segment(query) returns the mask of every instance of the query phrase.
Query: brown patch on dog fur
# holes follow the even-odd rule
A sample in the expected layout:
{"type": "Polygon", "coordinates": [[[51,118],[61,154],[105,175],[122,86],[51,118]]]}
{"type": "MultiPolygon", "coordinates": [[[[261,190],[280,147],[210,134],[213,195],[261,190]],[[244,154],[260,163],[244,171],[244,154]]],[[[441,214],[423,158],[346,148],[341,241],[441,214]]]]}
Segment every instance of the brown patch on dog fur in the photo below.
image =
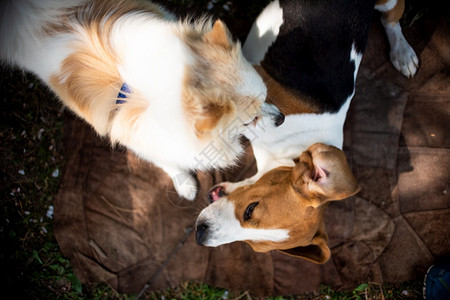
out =
{"type": "MultiPolygon", "coordinates": [[[[92,125],[99,134],[103,135],[109,133],[112,119],[124,122],[132,128],[136,120],[148,107],[149,103],[140,97],[137,91],[133,91],[125,105],[117,106],[115,100],[123,81],[117,68],[120,63],[109,39],[114,25],[120,18],[132,12],[146,13],[151,18],[169,19],[172,17],[158,6],[146,1],[117,0],[109,1],[89,1],[81,6],[63,12],[58,22],[47,24],[44,30],[47,35],[66,33],[73,33],[78,36],[79,27],[83,27],[83,36],[71,43],[74,51],[63,61],[60,71],[50,78],[50,85],[67,106],[92,125]]],[[[186,66],[183,94],[183,103],[188,121],[193,126],[197,136],[206,139],[218,134],[212,132],[214,128],[231,122],[244,104],[248,105],[249,99],[236,94],[236,88],[241,80],[239,72],[242,62],[239,43],[232,40],[229,31],[221,21],[216,21],[213,26],[210,19],[204,18],[194,22],[187,21],[177,23],[174,28],[193,55],[194,62],[192,66],[186,66]]],[[[260,109],[256,101],[250,101],[256,107],[248,111],[255,112],[260,109]]]]}
{"type": "Polygon", "coordinates": [[[383,5],[390,1],[391,0],[377,0],[375,5],[383,5]]]}
{"type": "Polygon", "coordinates": [[[335,201],[344,199],[357,193],[361,189],[348,166],[344,152],[335,147],[317,143],[311,146],[301,154],[292,172],[292,186],[296,192],[302,196],[304,201],[308,201],[310,206],[317,207],[327,201],[335,201]],[[327,175],[322,178],[317,178],[319,173],[318,169],[323,167],[323,172],[327,175]]]}
{"type": "Polygon", "coordinates": [[[195,25],[194,30],[184,30],[180,36],[192,53],[195,60],[193,68],[190,69],[189,82],[192,86],[205,88],[206,90],[219,88],[233,92],[235,87],[240,80],[239,74],[240,50],[240,44],[231,40],[230,35],[225,25],[220,21],[216,21],[212,28],[210,20],[205,20],[203,26],[195,25]]]}
{"type": "MultiPolygon", "coordinates": [[[[382,19],[387,22],[390,23],[397,23],[401,18],[404,12],[405,6],[405,1],[403,0],[397,0],[397,2],[395,6],[391,10],[382,13],[382,19]]],[[[378,0],[375,5],[381,5],[385,4],[390,1],[388,0],[378,0]]]]}
{"type": "Polygon", "coordinates": [[[121,17],[132,12],[149,13],[156,18],[165,19],[173,17],[161,7],[151,2],[142,0],[136,0],[132,1],[128,0],[111,0],[107,1],[99,0],[91,0],[79,6],[74,7],[62,12],[57,23],[49,23],[44,28],[44,32],[49,35],[67,32],[71,32],[74,30],[73,25],[77,24],[89,26],[95,25],[100,30],[98,26],[101,22],[105,21],[101,28],[105,35],[109,34],[112,25],[121,17]]]}
{"type": "Polygon", "coordinates": [[[214,129],[218,124],[222,118],[224,116],[232,111],[230,104],[220,105],[215,104],[211,104],[206,107],[204,107],[202,113],[201,117],[196,120],[195,125],[195,129],[198,136],[201,136],[210,131],[214,129]]]}
{"type": "Polygon", "coordinates": [[[324,225],[324,209],[329,201],[341,200],[356,194],[360,188],[349,167],[343,152],[335,147],[317,143],[310,147],[300,155],[294,167],[280,167],[273,169],[266,173],[254,184],[240,187],[227,195],[227,199],[234,205],[236,217],[244,228],[267,229],[284,229],[289,231],[289,238],[281,242],[245,240],[256,252],[265,252],[277,249],[294,256],[298,256],[316,263],[324,263],[329,257],[329,250],[327,244],[327,236],[324,225]],[[243,215],[248,205],[258,201],[251,219],[244,221],[243,215]],[[323,168],[325,176],[321,177],[316,174],[318,168],[323,168]]]}
{"type": "Polygon", "coordinates": [[[190,77],[193,75],[193,71],[188,69],[186,72],[182,93],[183,105],[189,123],[194,125],[195,132],[198,138],[210,138],[210,134],[213,129],[217,127],[221,120],[230,119],[233,114],[234,116],[235,106],[228,99],[227,94],[221,89],[215,87],[211,87],[207,90],[203,85],[198,83],[197,79],[190,77]]]}
{"type": "Polygon", "coordinates": [[[255,66],[255,68],[263,79],[263,80],[267,87],[268,93],[267,100],[266,102],[270,103],[275,104],[284,115],[296,114],[307,113],[319,113],[320,111],[318,108],[311,105],[306,101],[300,99],[279,83],[268,74],[266,72],[263,68],[259,66],[255,66]]]}
{"type": "Polygon", "coordinates": [[[221,46],[225,48],[231,48],[230,38],[228,34],[228,32],[225,26],[221,20],[217,20],[214,24],[212,30],[204,35],[204,40],[212,44],[215,44],[221,46]]]}
{"type": "Polygon", "coordinates": [[[198,138],[206,140],[212,137],[214,128],[224,128],[244,110],[249,114],[256,114],[260,108],[259,102],[237,94],[236,89],[241,80],[239,71],[243,67],[239,64],[244,63],[240,56],[240,46],[239,42],[233,42],[227,29],[221,21],[216,21],[213,27],[208,29],[207,23],[202,28],[202,32],[196,31],[184,31],[181,37],[192,52],[195,60],[194,65],[186,67],[183,89],[183,106],[189,120],[193,125],[198,138]]]}
{"type": "Polygon", "coordinates": [[[54,75],[50,80],[50,84],[64,103],[89,122],[101,135],[107,132],[108,117],[115,103],[114,99],[121,84],[121,77],[116,67],[118,62],[107,45],[98,34],[97,28],[92,27],[88,29],[88,35],[90,40],[88,45],[80,43],[73,54],[69,55],[63,62],[59,73],[54,75]]]}
{"type": "Polygon", "coordinates": [[[397,0],[397,3],[393,9],[385,13],[383,13],[382,17],[388,22],[395,23],[399,22],[399,21],[403,15],[405,8],[405,1],[403,0],[397,0]]]}
{"type": "MultiPolygon", "coordinates": [[[[115,101],[117,95],[123,82],[117,69],[118,59],[111,46],[109,38],[113,26],[118,19],[131,12],[149,13],[156,18],[163,18],[166,14],[160,7],[145,1],[115,0],[111,1],[90,1],[83,5],[72,9],[61,15],[58,23],[50,23],[44,28],[44,32],[49,35],[64,33],[76,33],[75,25],[82,26],[89,41],[80,39],[73,42],[74,52],[63,61],[60,71],[50,78],[50,85],[67,106],[93,126],[99,134],[103,135],[109,132],[110,113],[116,108],[115,101]]],[[[129,116],[126,123],[133,122],[144,111],[148,105],[142,101],[129,101],[125,108],[121,106],[122,114],[129,116]]]]}
{"type": "MultiPolygon", "coordinates": [[[[310,245],[304,246],[295,246],[289,249],[284,249],[278,250],[284,253],[294,257],[299,257],[307,260],[314,263],[321,264],[325,263],[329,259],[331,255],[331,251],[328,247],[328,236],[325,228],[325,224],[323,221],[319,223],[319,227],[310,245]]],[[[323,220],[324,208],[322,208],[320,214],[321,214],[320,219],[323,220]]]]}

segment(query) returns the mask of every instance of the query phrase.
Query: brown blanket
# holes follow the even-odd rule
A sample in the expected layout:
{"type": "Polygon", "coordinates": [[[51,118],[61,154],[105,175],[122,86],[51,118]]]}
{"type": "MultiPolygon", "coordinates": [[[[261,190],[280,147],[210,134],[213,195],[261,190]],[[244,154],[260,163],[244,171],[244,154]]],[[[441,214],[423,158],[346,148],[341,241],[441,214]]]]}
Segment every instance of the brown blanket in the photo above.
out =
{"type": "Polygon", "coordinates": [[[317,265],[276,252],[255,254],[245,243],[239,242],[215,248],[197,247],[192,229],[198,212],[206,205],[206,193],[210,186],[224,180],[239,180],[255,173],[255,164],[249,145],[246,158],[238,167],[222,172],[196,173],[202,190],[194,203],[179,199],[168,176],[161,170],[129,154],[123,149],[111,149],[106,141],[99,138],[81,121],[69,117],[65,136],[66,162],[61,189],[55,203],[55,234],[64,255],[69,258],[76,273],[83,282],[105,281],[121,293],[137,293],[149,282],[149,289],[161,289],[190,280],[204,282],[234,290],[248,290],[257,295],[286,295],[316,290],[322,282],[338,289],[351,288],[362,281],[390,282],[403,281],[422,277],[427,267],[437,259],[450,254],[450,29],[446,21],[429,21],[404,32],[420,58],[421,67],[414,79],[406,79],[390,65],[385,36],[379,23],[373,23],[367,48],[358,77],[356,95],[351,106],[345,128],[345,152],[362,189],[355,197],[328,205],[326,213],[326,224],[333,256],[325,265],[317,265]]]}

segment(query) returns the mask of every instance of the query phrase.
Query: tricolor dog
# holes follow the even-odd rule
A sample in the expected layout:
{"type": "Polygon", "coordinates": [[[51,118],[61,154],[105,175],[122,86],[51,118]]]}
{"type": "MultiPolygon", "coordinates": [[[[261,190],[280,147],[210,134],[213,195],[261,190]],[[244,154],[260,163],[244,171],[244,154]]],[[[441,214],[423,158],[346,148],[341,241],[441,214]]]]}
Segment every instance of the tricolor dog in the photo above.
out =
{"type": "Polygon", "coordinates": [[[264,252],[276,249],[318,263],[325,263],[330,255],[323,217],[326,202],[344,199],[358,192],[359,186],[350,170],[342,150],[344,121],[355,90],[355,81],[368,35],[372,14],[374,8],[382,12],[382,18],[391,48],[391,59],[394,66],[409,78],[414,75],[418,66],[417,56],[404,38],[398,23],[404,8],[403,0],[375,1],[341,0],[277,0],[270,3],[262,12],[254,23],[243,47],[244,54],[257,68],[268,88],[268,101],[277,106],[286,116],[284,124],[277,128],[248,127],[246,136],[251,140],[258,170],[254,176],[243,181],[221,183],[210,190],[210,199],[212,203],[201,212],[197,220],[196,243],[206,246],[217,246],[235,241],[246,241],[255,251],[264,252]]]}
{"type": "Polygon", "coordinates": [[[99,135],[107,136],[113,145],[119,143],[134,151],[138,156],[159,166],[173,178],[181,175],[185,180],[184,184],[174,184],[179,195],[191,200],[196,196],[196,180],[189,174],[189,170],[218,168],[232,165],[243,150],[238,137],[248,124],[256,124],[261,117],[272,119],[267,125],[274,126],[282,124],[283,116],[275,106],[264,103],[267,92],[261,77],[242,55],[240,44],[232,39],[225,25],[220,21],[213,22],[207,17],[194,22],[178,20],[162,8],[148,1],[125,0],[15,0],[0,2],[0,60],[34,73],[51,88],[63,103],[67,107],[91,125],[99,135]],[[211,144],[221,152],[221,159],[213,161],[201,160],[201,152],[211,144]],[[234,129],[232,133],[226,132],[231,123],[234,129]]]}

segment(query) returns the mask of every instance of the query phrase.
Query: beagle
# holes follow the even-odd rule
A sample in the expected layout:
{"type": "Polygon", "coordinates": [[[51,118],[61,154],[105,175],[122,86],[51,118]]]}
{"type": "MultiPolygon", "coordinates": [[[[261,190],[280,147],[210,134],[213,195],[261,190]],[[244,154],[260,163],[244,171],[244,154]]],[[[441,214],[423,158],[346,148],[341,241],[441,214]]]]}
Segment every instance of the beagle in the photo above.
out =
{"type": "Polygon", "coordinates": [[[359,187],[348,166],[342,150],[343,138],[343,128],[347,112],[355,92],[355,81],[366,43],[374,7],[382,13],[382,22],[386,30],[391,49],[391,59],[394,66],[407,77],[412,77],[418,69],[418,58],[403,36],[398,22],[403,12],[404,0],[361,1],[339,0],[277,0],[270,3],[261,13],[253,25],[243,48],[244,55],[254,64],[268,88],[267,101],[277,106],[285,116],[284,124],[276,128],[263,128],[258,125],[248,126],[245,135],[251,142],[258,170],[254,176],[239,182],[223,182],[210,189],[209,198],[212,203],[201,212],[197,220],[197,244],[207,246],[216,246],[236,241],[244,241],[251,245],[255,251],[281,250],[317,263],[326,263],[330,254],[327,244],[327,236],[324,228],[323,211],[328,201],[344,199],[357,193],[359,187]]]}

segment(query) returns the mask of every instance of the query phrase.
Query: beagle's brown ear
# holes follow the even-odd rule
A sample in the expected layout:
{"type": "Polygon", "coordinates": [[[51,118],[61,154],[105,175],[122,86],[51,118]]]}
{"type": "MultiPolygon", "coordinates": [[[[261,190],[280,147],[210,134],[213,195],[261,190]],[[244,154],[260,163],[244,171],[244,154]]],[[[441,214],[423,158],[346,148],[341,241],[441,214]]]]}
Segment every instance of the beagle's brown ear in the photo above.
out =
{"type": "Polygon", "coordinates": [[[308,245],[310,246],[291,248],[293,249],[282,250],[278,250],[281,252],[295,257],[304,259],[311,262],[318,264],[323,264],[327,262],[330,256],[330,251],[327,246],[321,247],[317,245],[308,245]]]}
{"type": "Polygon", "coordinates": [[[221,20],[216,20],[211,30],[205,34],[203,38],[207,42],[221,46],[225,48],[227,48],[231,47],[231,44],[229,35],[228,30],[226,26],[221,20]]]}
{"type": "MultiPolygon", "coordinates": [[[[327,244],[328,238],[325,232],[320,229],[313,240],[313,244],[306,246],[301,246],[290,249],[280,250],[281,252],[295,257],[304,259],[317,264],[323,264],[327,262],[330,257],[331,252],[327,244]]],[[[324,231],[324,225],[323,228],[324,231]]]]}
{"type": "Polygon", "coordinates": [[[312,206],[316,207],[327,201],[341,200],[356,194],[360,188],[348,165],[345,155],[342,150],[335,147],[319,143],[313,145],[301,154],[293,170],[293,186],[294,190],[302,195],[302,197],[310,202],[312,206]]]}

